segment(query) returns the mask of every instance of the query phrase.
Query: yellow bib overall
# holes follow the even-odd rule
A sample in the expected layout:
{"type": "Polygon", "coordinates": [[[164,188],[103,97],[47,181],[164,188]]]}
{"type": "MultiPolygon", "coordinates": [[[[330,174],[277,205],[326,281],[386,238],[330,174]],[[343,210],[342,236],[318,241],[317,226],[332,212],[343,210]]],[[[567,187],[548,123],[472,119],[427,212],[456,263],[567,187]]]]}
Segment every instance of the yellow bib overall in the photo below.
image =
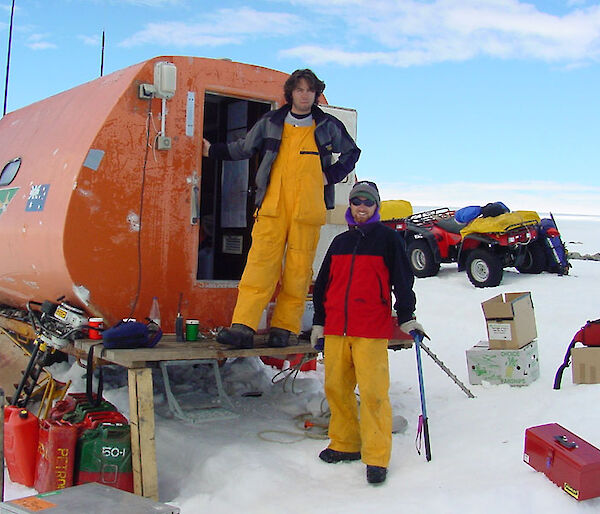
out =
{"type": "Polygon", "coordinates": [[[314,125],[307,127],[295,127],[286,123],[284,127],[280,149],[271,171],[270,180],[265,197],[256,217],[252,233],[252,244],[244,271],[238,287],[238,298],[231,323],[241,323],[256,330],[262,313],[272,296],[279,280],[281,284],[270,326],[286,329],[294,333],[299,332],[306,297],[312,276],[312,265],[319,237],[320,228],[325,222],[326,212],[323,194],[324,185],[321,164],[314,136],[314,125]]]}
{"type": "Polygon", "coordinates": [[[331,441],[329,447],[334,450],[345,452],[361,452],[362,461],[368,465],[387,467],[391,456],[392,440],[392,412],[389,396],[389,385],[388,340],[328,335],[325,339],[324,361],[325,365],[325,390],[331,413],[328,434],[331,441]],[[357,383],[360,395],[360,411],[358,407],[355,390],[357,383]]]}

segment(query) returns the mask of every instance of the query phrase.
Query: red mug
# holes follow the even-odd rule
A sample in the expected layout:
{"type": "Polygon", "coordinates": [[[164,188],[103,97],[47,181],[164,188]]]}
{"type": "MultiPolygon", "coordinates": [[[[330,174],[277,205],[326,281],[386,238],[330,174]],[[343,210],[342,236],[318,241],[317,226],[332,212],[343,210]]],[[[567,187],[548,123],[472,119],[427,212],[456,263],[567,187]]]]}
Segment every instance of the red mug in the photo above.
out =
{"type": "Polygon", "coordinates": [[[92,327],[103,328],[103,318],[90,318],[88,322],[89,327],[89,338],[96,340],[102,339],[101,332],[92,328],[92,327]]]}

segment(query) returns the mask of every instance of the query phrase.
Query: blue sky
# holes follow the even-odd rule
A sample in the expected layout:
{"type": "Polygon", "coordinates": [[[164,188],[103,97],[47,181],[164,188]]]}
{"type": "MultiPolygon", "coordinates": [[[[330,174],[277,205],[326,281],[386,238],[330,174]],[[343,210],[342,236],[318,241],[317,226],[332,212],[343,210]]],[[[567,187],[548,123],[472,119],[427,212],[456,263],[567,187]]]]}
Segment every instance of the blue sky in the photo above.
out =
{"type": "MultiPolygon", "coordinates": [[[[224,0],[217,2],[187,0],[16,0],[8,100],[9,112],[99,76],[101,33],[106,30],[105,74],[158,55],[190,55],[233,59],[289,72],[301,67],[311,67],[327,84],[325,95],[330,103],[358,109],[358,143],[363,152],[357,168],[359,177],[377,180],[384,198],[403,198],[417,205],[480,205],[501,199],[511,208],[600,215],[600,196],[598,126],[600,119],[600,4],[584,0],[552,0],[525,3],[517,0],[224,0]]],[[[0,59],[4,84],[11,0],[0,0],[0,59]]]]}

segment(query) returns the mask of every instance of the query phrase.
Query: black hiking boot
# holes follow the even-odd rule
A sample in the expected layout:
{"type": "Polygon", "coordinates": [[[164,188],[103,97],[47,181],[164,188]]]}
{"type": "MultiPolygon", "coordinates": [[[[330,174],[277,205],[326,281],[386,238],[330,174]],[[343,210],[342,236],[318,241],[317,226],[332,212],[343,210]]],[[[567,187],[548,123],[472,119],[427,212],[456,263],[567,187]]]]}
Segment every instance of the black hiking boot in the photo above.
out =
{"type": "Polygon", "coordinates": [[[289,345],[289,340],[291,332],[285,329],[275,327],[271,327],[268,339],[267,346],[272,347],[285,347],[289,345]]]}
{"type": "Polygon", "coordinates": [[[385,482],[387,474],[387,468],[383,467],[367,465],[366,470],[367,482],[371,484],[380,484],[385,482]]]}
{"type": "Polygon", "coordinates": [[[361,452],[345,452],[337,451],[329,448],[325,448],[319,455],[319,458],[324,461],[328,463],[334,463],[354,461],[361,459],[361,452]]]}
{"type": "Polygon", "coordinates": [[[237,348],[244,349],[250,349],[254,347],[253,337],[254,335],[254,330],[245,325],[235,323],[229,328],[222,329],[218,334],[216,338],[217,342],[237,348]]]}

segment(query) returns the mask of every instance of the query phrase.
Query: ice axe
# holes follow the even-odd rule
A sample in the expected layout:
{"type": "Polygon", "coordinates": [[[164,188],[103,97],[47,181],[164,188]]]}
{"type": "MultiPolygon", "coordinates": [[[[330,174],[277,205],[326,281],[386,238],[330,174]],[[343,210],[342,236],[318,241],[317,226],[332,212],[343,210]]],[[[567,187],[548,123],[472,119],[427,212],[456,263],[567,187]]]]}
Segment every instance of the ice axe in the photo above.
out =
{"type": "MultiPolygon", "coordinates": [[[[415,345],[417,368],[419,384],[421,405],[421,414],[419,417],[419,425],[417,433],[417,439],[423,434],[425,445],[425,454],[427,462],[431,460],[431,455],[429,431],[424,388],[424,383],[422,367],[422,363],[420,349],[424,334],[421,332],[414,330],[409,333],[413,338],[415,345]]],[[[418,445],[416,450],[420,453],[418,445]]]]}

